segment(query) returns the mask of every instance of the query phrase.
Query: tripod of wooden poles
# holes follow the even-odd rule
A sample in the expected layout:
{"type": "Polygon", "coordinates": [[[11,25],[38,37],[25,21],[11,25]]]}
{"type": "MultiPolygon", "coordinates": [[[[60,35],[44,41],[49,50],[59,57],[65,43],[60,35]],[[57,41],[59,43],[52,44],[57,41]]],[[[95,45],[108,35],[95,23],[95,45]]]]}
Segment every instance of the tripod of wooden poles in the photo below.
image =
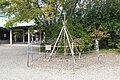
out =
{"type": "MultiPolygon", "coordinates": [[[[65,14],[64,16],[64,20],[62,20],[63,24],[62,28],[60,32],[54,45],[49,57],[48,60],[49,62],[52,58],[52,56],[55,50],[55,48],[56,48],[61,36],[62,36],[62,33],[64,33],[64,46],[66,49],[66,42],[65,41],[67,40],[68,46],[70,50],[72,57],[72,61],[74,65],[75,63],[74,52],[73,48],[74,50],[73,46],[74,48],[73,41],[71,43],[70,40],[71,36],[68,30],[66,25],[67,21],[65,18],[65,14]],[[66,40],[65,39],[66,36],[66,40]]],[[[64,48],[64,53],[66,51],[64,48]]]]}

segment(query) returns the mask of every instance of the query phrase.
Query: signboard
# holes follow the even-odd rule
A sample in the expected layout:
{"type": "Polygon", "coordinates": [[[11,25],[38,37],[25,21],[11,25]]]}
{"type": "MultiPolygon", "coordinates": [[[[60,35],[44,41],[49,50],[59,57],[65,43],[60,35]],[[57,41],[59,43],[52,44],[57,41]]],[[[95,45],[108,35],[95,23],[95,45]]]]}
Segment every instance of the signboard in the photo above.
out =
{"type": "Polygon", "coordinates": [[[45,45],[45,50],[51,50],[51,45],[45,45]]]}

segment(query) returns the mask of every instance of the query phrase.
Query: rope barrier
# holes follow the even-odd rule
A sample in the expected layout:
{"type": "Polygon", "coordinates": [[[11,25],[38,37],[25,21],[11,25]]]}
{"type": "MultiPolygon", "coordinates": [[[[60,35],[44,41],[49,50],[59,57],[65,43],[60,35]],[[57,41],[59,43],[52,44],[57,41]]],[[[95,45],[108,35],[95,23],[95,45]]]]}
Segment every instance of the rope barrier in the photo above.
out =
{"type": "MultiPolygon", "coordinates": [[[[92,46],[96,44],[91,44],[89,45],[73,45],[74,47],[77,46],[75,47],[82,46],[92,46]]],[[[29,45],[30,48],[30,46],[35,47],[44,47],[46,46],[36,45],[29,45]]],[[[55,46],[58,47],[69,47],[67,46],[55,46]]],[[[51,47],[53,47],[52,45],[51,47]]]]}
{"type": "MultiPolygon", "coordinates": [[[[40,48],[43,48],[41,47],[45,48],[47,46],[45,45],[40,45],[32,44],[28,44],[27,51],[27,66],[29,67],[31,63],[34,59],[33,60],[33,54],[36,54],[43,55],[43,56],[47,54],[50,54],[46,49],[45,52],[41,52],[40,48]],[[40,50],[36,51],[34,51],[34,49],[37,50],[34,48],[38,48],[40,50]],[[29,57],[31,57],[32,58],[32,61],[30,61],[29,57]],[[46,51],[47,51],[47,52],[46,53],[46,51]],[[31,53],[31,56],[30,55],[31,53]]],[[[81,53],[82,54],[83,53],[89,53],[96,52],[96,49],[94,49],[90,51],[80,52],[78,51],[80,50],[75,50],[75,54],[76,54],[80,55],[78,56],[80,60],[81,53]]],[[[88,45],[72,45],[77,48],[77,47],[81,46],[85,46],[83,47],[88,46],[89,47],[97,44],[90,44],[88,45]]],[[[68,48],[70,46],[56,46],[56,48],[64,47],[68,48]]],[[[72,54],[68,52],[67,54],[72,54]]],[[[58,53],[56,54],[60,54],[62,53],[58,53]]],[[[37,59],[41,57],[39,55],[39,57],[37,59]]],[[[53,47],[52,44],[51,47],[53,47]]],[[[98,59],[99,61],[99,56],[98,59]]],[[[51,51],[50,49],[49,51],[51,51]]]]}

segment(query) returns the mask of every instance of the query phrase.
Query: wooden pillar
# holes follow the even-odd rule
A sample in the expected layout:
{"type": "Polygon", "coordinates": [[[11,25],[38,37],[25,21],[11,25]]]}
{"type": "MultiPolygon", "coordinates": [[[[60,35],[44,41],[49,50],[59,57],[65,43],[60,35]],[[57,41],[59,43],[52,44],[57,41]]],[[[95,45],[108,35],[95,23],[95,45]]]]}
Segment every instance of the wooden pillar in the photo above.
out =
{"type": "Polygon", "coordinates": [[[44,35],[43,40],[45,44],[45,32],[43,33],[44,35]]]}
{"type": "Polygon", "coordinates": [[[25,31],[23,29],[23,43],[25,43],[25,31]]]}
{"type": "Polygon", "coordinates": [[[12,29],[10,29],[10,45],[12,45],[12,29]]]}
{"type": "Polygon", "coordinates": [[[96,50],[98,61],[99,63],[99,41],[97,39],[95,40],[96,50]]]}
{"type": "Polygon", "coordinates": [[[28,45],[30,42],[30,30],[28,28],[28,45]]]}

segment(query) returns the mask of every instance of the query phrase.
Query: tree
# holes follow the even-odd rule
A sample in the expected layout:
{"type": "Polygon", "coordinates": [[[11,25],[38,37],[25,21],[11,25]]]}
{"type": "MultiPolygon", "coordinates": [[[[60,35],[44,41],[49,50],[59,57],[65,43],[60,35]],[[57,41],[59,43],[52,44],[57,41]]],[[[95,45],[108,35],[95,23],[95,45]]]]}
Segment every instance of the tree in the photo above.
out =
{"type": "MultiPolygon", "coordinates": [[[[114,48],[118,46],[119,42],[120,34],[119,35],[120,29],[120,0],[9,0],[11,1],[5,0],[1,0],[0,3],[0,7],[3,11],[10,19],[10,21],[8,21],[8,24],[25,21],[34,20],[36,24],[46,27],[48,23],[48,20],[53,20],[56,16],[60,15],[60,20],[62,17],[62,13],[65,12],[67,13],[68,25],[71,27],[68,27],[74,38],[78,38],[85,37],[86,35],[94,39],[100,40],[101,44],[102,47],[106,46],[112,48],[112,47],[114,48]],[[109,34],[111,35],[106,35],[109,34]],[[103,45],[105,46],[102,46],[103,45]]],[[[58,24],[56,23],[55,23],[56,25],[58,24]]],[[[58,23],[59,25],[59,22],[58,23]]]]}
{"type": "Polygon", "coordinates": [[[120,0],[84,0],[83,3],[79,3],[79,6],[78,10],[75,15],[76,17],[74,18],[79,18],[81,24],[82,23],[84,24],[84,28],[86,28],[86,29],[93,38],[96,39],[100,40],[102,43],[103,45],[104,43],[104,41],[101,40],[105,39],[104,37],[107,37],[107,40],[105,42],[105,43],[109,42],[111,43],[109,43],[105,45],[109,46],[109,44],[113,43],[115,45],[117,44],[119,36],[115,33],[118,32],[120,28],[118,24],[120,23],[119,20],[120,22],[120,17],[119,19],[120,13],[120,0]],[[107,36],[107,34],[111,34],[108,37],[107,36]],[[109,40],[108,42],[109,37],[111,41],[112,40],[111,42],[109,40]]]}
{"type": "Polygon", "coordinates": [[[39,1],[41,0],[9,0],[11,1],[6,0],[2,0],[1,2],[0,0],[0,7],[2,10],[4,14],[8,16],[9,20],[7,23],[9,26],[9,24],[13,24],[17,22],[29,22],[30,20],[34,20],[35,23],[39,25],[43,24],[45,27],[47,24],[47,20],[49,20],[55,17],[54,16],[53,14],[56,14],[56,10],[53,4],[57,4],[55,2],[55,0],[46,0],[48,1],[43,0],[39,1]]]}

